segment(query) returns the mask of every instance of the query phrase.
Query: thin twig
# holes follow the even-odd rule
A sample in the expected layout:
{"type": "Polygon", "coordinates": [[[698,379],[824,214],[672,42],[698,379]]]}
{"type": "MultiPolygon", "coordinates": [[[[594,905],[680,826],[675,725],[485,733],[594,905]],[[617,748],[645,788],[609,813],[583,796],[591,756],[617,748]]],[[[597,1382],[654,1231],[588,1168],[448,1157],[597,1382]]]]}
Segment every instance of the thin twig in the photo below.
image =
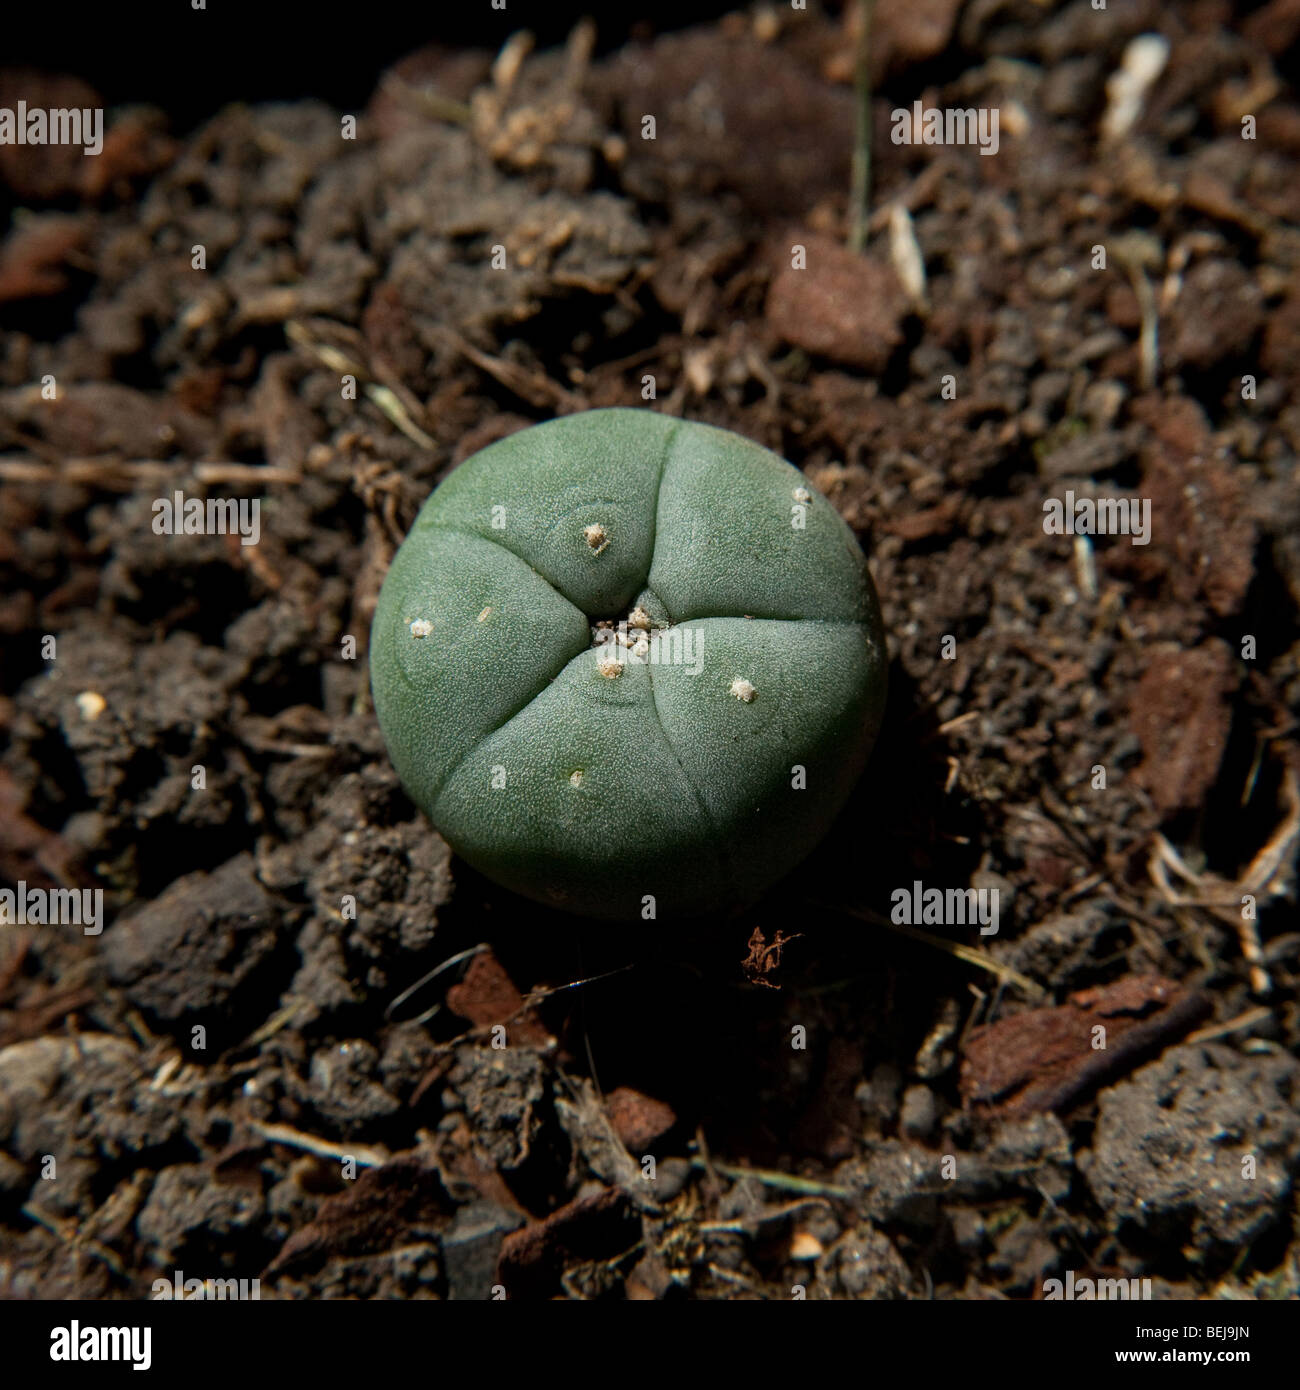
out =
{"type": "Polygon", "coordinates": [[[798,1193],[808,1196],[844,1199],[852,1199],[855,1194],[849,1189],[777,1171],[733,1165],[697,1157],[691,1160],[691,1166],[698,1170],[715,1172],[733,1180],[752,1179],[765,1186],[798,1193]]]}
{"type": "Polygon", "coordinates": [[[1209,1025],[1187,1036],[1183,1041],[1187,1044],[1204,1042],[1252,1027],[1272,1017],[1273,1011],[1269,1006],[1257,1006],[1227,1021],[1209,1025]]]}
{"type": "Polygon", "coordinates": [[[859,0],[859,29],[856,46],[855,67],[856,123],[851,173],[849,250],[860,254],[864,248],[871,189],[871,86],[869,64],[871,22],[874,8],[874,0],[859,0]]]}
{"type": "Polygon", "coordinates": [[[329,370],[354,377],[361,385],[367,397],[395,427],[420,447],[431,452],[436,449],[436,441],[418,425],[413,417],[419,406],[413,399],[406,400],[390,386],[375,381],[366,366],[332,343],[324,341],[313,334],[308,323],[290,317],[284,321],[284,332],[291,343],[303,349],[329,370]]]}
{"type": "Polygon", "coordinates": [[[428,88],[416,87],[389,71],[381,81],[381,88],[398,103],[432,120],[465,126],[471,122],[471,109],[467,104],[456,101],[428,88]]]}
{"type": "MultiPolygon", "coordinates": [[[[385,1010],[385,1019],[391,1020],[396,1009],[417,991],[444,972],[457,964],[488,949],[487,943],[481,943],[455,954],[442,962],[405,989],[389,1003],[385,1010]]],[[[411,1022],[418,1025],[430,1020],[442,1008],[441,1003],[433,1006],[411,1022]]]]}
{"type": "Polygon", "coordinates": [[[254,1122],[252,1128],[263,1138],[270,1142],[305,1151],[318,1156],[338,1159],[351,1158],[362,1167],[381,1167],[389,1161],[390,1155],[383,1148],[360,1145],[336,1144],[301,1132],[284,1125],[254,1122]]]}
{"type": "Polygon", "coordinates": [[[261,487],[275,483],[294,484],[301,481],[301,473],[294,469],[272,465],[254,465],[217,461],[194,463],[181,459],[171,461],[143,460],[127,461],[112,457],[89,457],[69,458],[56,463],[45,463],[19,455],[0,456],[0,481],[49,484],[56,481],[94,486],[115,490],[129,490],[141,483],[165,483],[179,481],[189,473],[200,484],[225,483],[261,487]]]}

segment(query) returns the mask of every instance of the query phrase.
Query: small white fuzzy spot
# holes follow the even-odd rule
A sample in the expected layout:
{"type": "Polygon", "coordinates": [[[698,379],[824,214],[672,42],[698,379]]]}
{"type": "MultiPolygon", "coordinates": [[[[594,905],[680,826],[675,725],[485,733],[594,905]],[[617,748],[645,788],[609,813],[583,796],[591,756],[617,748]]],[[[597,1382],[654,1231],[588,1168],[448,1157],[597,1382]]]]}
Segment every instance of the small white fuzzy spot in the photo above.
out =
{"type": "Polygon", "coordinates": [[[480,623],[484,622],[493,611],[491,606],[489,606],[484,608],[478,616],[477,621],[480,623]]]}
{"type": "Polygon", "coordinates": [[[643,658],[647,656],[649,652],[649,641],[644,637],[640,637],[632,648],[633,654],[639,658],[643,658]]]}
{"type": "Polygon", "coordinates": [[[730,693],[745,704],[753,701],[757,693],[755,688],[749,680],[737,677],[730,686],[730,693]]]}
{"type": "Polygon", "coordinates": [[[622,673],[623,664],[615,655],[601,655],[596,664],[600,675],[607,678],[618,678],[622,673]]]}
{"type": "Polygon", "coordinates": [[[583,532],[584,538],[594,554],[600,554],[609,544],[608,534],[604,526],[597,522],[586,527],[583,532]]]}
{"type": "Polygon", "coordinates": [[[573,771],[569,778],[569,782],[572,787],[577,788],[581,786],[583,779],[583,770],[580,769],[573,771]]]}
{"type": "Polygon", "coordinates": [[[890,208],[890,256],[896,275],[915,305],[924,306],[926,298],[926,277],[923,256],[916,238],[912,218],[903,203],[895,201],[890,208]]]}
{"type": "Polygon", "coordinates": [[[630,613],[627,620],[629,628],[643,630],[649,630],[652,624],[649,615],[643,607],[637,606],[630,613]]]}
{"type": "Polygon", "coordinates": [[[1108,107],[1102,119],[1102,135],[1108,141],[1118,141],[1127,136],[1141,115],[1148,91],[1164,70],[1170,53],[1170,41],[1158,33],[1147,33],[1136,37],[1129,42],[1121,58],[1120,68],[1106,81],[1108,107]]]}
{"type": "Polygon", "coordinates": [[[812,494],[807,488],[800,486],[793,490],[792,495],[797,502],[806,505],[812,501],[812,494]]]}
{"type": "Polygon", "coordinates": [[[76,697],[76,703],[82,718],[88,722],[93,722],[102,714],[106,707],[106,702],[103,696],[95,691],[84,691],[76,697]]]}
{"type": "Polygon", "coordinates": [[[433,630],[433,626],[432,622],[426,619],[419,619],[411,621],[410,625],[411,635],[415,638],[424,638],[431,634],[433,630]]]}

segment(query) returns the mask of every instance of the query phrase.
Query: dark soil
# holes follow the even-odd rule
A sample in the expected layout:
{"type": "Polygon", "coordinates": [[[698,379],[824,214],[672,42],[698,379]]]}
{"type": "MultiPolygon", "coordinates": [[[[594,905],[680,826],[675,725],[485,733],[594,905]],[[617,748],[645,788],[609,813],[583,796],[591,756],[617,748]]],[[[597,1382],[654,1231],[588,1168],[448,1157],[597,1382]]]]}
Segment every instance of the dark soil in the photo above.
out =
{"type": "MultiPolygon", "coordinates": [[[[0,1296],[144,1298],[157,1277],[260,1277],[262,1296],[754,1298],[1038,1298],[1050,1277],[1149,1277],[1157,1297],[1300,1296],[1300,929],[1295,904],[1300,815],[1300,95],[1300,9],[1292,0],[1038,4],[878,0],[873,37],[872,211],[864,254],[845,250],[854,123],[853,16],[769,6],[607,51],[580,25],[563,48],[425,48],[385,74],[363,112],[307,101],[229,106],[188,132],[160,108],[110,108],[103,152],[0,146],[10,228],[0,248],[0,732],[0,877],[6,886],[103,889],[103,935],[43,924],[0,926],[0,1296]],[[552,415],[609,405],[646,405],[752,436],[806,470],[862,538],[883,603],[891,655],[888,719],[867,774],[827,843],[754,911],[728,922],[596,926],[520,902],[460,863],[407,799],[387,759],[367,690],[367,629],[387,563],[429,489],[488,441],[552,415]],[[1000,109],[1000,148],[893,144],[891,112],[915,103],[1000,109]],[[1149,501],[1151,542],[1047,533],[1043,503],[1068,493],[1149,501]],[[999,932],[940,922],[893,930],[892,895],[917,883],[1000,892],[999,932]],[[261,537],[155,534],[153,502],[175,494],[261,501],[261,537]],[[1106,136],[1110,84],[1133,38],[1165,36],[1169,58],[1125,130],[1106,136]]],[[[93,103],[78,78],[0,74],[0,106],[93,103]]]]}

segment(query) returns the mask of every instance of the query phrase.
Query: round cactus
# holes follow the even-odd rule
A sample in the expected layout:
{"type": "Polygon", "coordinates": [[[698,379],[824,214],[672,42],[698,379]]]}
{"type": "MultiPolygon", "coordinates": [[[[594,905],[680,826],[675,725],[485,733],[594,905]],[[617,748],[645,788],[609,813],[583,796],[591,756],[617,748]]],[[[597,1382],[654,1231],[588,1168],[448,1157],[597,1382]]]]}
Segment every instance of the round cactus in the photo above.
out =
{"type": "Polygon", "coordinates": [[[400,780],[455,850],[483,873],[521,894],[582,915],[616,919],[712,912],[747,903],[801,860],[827,829],[861,771],[882,718],[886,662],[878,605],[862,552],[844,521],[790,464],[755,443],[721,429],[635,409],[601,409],[531,427],[487,447],[456,469],[431,495],[396,555],[382,589],[371,632],[371,677],[378,718],[400,780]]]}

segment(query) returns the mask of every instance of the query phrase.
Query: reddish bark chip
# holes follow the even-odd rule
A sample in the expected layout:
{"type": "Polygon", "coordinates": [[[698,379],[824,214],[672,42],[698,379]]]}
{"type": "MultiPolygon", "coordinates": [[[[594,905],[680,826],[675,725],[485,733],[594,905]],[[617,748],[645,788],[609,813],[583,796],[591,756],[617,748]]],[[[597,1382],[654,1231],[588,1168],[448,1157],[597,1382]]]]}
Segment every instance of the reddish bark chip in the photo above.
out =
{"type": "Polygon", "coordinates": [[[452,1012],[481,1028],[504,1024],[515,1042],[526,1045],[546,1045],[551,1037],[532,1012],[524,1009],[525,1000],[491,951],[484,951],[473,957],[462,980],[447,990],[446,1001],[452,1012]]]}
{"type": "Polygon", "coordinates": [[[1207,1015],[1211,1006],[1207,996],[1156,975],[1127,977],[1111,985],[1084,990],[1070,996],[1064,1005],[1030,1010],[973,1030],[966,1044],[959,1084],[966,1103],[1008,1116],[1068,1108],[1097,1087],[1150,1058],[1161,1047],[1175,1040],[1207,1015]]]}
{"type": "Polygon", "coordinates": [[[622,1190],[610,1188],[575,1199],[545,1218],[505,1237],[498,1262],[498,1281],[504,1285],[510,1298],[549,1296],[557,1287],[561,1270],[570,1262],[609,1259],[630,1248],[640,1236],[640,1223],[634,1220],[630,1202],[622,1190]]]}
{"type": "Polygon", "coordinates": [[[433,1227],[440,1224],[450,1204],[433,1155],[422,1150],[410,1150],[396,1155],[381,1167],[364,1169],[342,1192],[325,1198],[312,1221],[290,1234],[264,1272],[264,1278],[302,1267],[317,1267],[334,1255],[354,1255],[390,1249],[409,1234],[413,1226],[433,1227]]]}
{"type": "Polygon", "coordinates": [[[903,339],[901,322],[910,311],[910,301],[892,268],[852,252],[824,235],[793,232],[782,248],[783,265],[770,286],[766,307],[767,322],[782,339],[806,351],[871,372],[881,371],[903,339]],[[792,267],[792,246],[804,246],[805,268],[792,267]]]}
{"type": "Polygon", "coordinates": [[[1109,548],[1106,563],[1114,570],[1136,574],[1144,583],[1160,584],[1180,606],[1203,601],[1215,615],[1226,616],[1238,611],[1252,580],[1256,529],[1247,507],[1250,478],[1242,469],[1217,454],[1203,410],[1189,397],[1171,401],[1150,394],[1133,402],[1133,416],[1154,435],[1143,450],[1140,494],[1150,499],[1151,529],[1150,544],[1109,548]]]}
{"type": "Polygon", "coordinates": [[[670,1129],[677,1122],[675,1112],[665,1103],[644,1095],[628,1087],[618,1087],[605,1098],[605,1107],[611,1123],[620,1140],[633,1156],[642,1153],[652,1142],[670,1129]]]}
{"type": "Polygon", "coordinates": [[[1227,644],[1214,637],[1192,651],[1156,651],[1135,690],[1130,713],[1133,728],[1141,744],[1144,757],[1134,776],[1149,792],[1162,814],[1199,805],[1216,779],[1230,730],[1231,710],[1227,698],[1238,683],[1227,644]]]}
{"type": "Polygon", "coordinates": [[[66,265],[71,254],[78,251],[89,235],[89,222],[85,219],[53,214],[35,217],[9,234],[0,245],[0,302],[56,294],[67,286],[66,265]]]}

